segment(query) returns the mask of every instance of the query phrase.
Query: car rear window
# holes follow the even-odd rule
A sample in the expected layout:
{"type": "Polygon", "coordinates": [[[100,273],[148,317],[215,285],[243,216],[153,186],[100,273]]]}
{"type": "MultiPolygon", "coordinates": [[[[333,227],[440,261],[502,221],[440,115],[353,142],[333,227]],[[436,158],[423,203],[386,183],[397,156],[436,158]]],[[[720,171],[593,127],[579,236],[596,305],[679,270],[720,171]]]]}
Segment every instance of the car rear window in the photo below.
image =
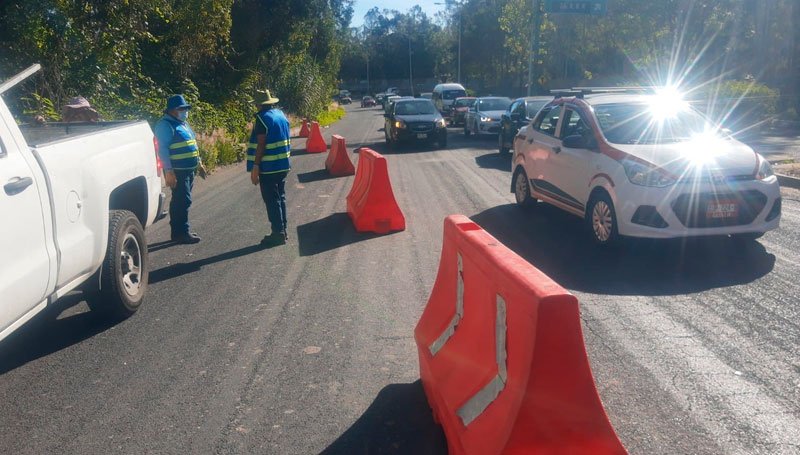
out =
{"type": "Polygon", "coordinates": [[[457,99],[455,98],[466,96],[466,94],[465,90],[460,90],[456,89],[454,90],[447,90],[443,91],[443,99],[452,100],[457,99]]]}

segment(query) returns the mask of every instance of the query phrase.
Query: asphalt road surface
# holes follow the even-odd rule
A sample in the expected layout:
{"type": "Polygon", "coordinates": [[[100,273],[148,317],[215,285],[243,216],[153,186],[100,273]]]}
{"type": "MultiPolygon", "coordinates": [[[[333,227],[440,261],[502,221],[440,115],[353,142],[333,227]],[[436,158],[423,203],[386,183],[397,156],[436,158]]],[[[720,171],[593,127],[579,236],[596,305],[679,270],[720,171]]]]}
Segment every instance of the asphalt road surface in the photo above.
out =
{"type": "Polygon", "coordinates": [[[97,321],[76,292],[0,344],[0,453],[243,453],[276,454],[447,453],[443,432],[433,423],[420,385],[413,329],[428,297],[438,267],[443,217],[463,213],[579,297],[586,345],[598,389],[614,427],[631,454],[800,454],[800,205],[798,193],[786,191],[781,229],[741,249],[729,241],[682,242],[637,242],[609,257],[586,242],[578,219],[546,207],[524,211],[514,206],[510,186],[510,159],[497,154],[493,138],[467,138],[453,128],[447,150],[410,146],[393,152],[384,148],[381,110],[348,107],[348,117],[324,132],[344,135],[350,150],[365,144],[386,155],[395,195],[407,218],[406,231],[382,236],[355,233],[344,210],[353,177],[328,178],[323,170],[325,154],[303,154],[304,140],[294,140],[293,170],[287,181],[290,238],[287,245],[264,249],[258,243],[269,230],[261,197],[241,165],[226,168],[197,183],[190,219],[204,242],[186,247],[169,244],[166,221],[149,228],[151,272],[147,302],[135,316],[115,326],[97,321]]]}

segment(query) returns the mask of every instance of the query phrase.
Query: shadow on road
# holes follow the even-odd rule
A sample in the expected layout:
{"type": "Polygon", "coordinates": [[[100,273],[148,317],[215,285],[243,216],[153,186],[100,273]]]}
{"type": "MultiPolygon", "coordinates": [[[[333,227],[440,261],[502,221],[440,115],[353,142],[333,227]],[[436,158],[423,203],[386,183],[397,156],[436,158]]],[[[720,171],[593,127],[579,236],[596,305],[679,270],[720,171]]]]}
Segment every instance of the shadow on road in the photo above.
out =
{"type": "Polygon", "coordinates": [[[84,298],[82,293],[74,292],[65,296],[33,318],[0,343],[0,375],[4,374],[37,359],[47,356],[81,342],[107,330],[117,323],[90,311],[74,314],[59,318],[65,311],[81,303],[84,298]]]}
{"type": "Polygon", "coordinates": [[[540,203],[535,207],[523,209],[512,204],[495,207],[470,217],[478,224],[511,249],[566,288],[584,292],[614,295],[671,295],[691,293],[709,289],[749,283],[769,273],[775,265],[775,256],[768,253],[760,243],[754,241],[741,243],[728,238],[715,238],[680,240],[651,240],[629,239],[619,248],[609,251],[594,245],[585,231],[582,220],[553,207],[540,203]]]}
{"type": "Polygon", "coordinates": [[[508,172],[511,172],[511,153],[507,153],[501,154],[497,152],[475,157],[475,162],[479,167],[489,169],[495,169],[508,172]]]}
{"type": "Polygon", "coordinates": [[[411,454],[447,454],[447,446],[443,431],[433,420],[421,383],[419,380],[410,384],[392,384],[383,388],[363,415],[344,433],[320,454],[327,455],[348,454],[381,454],[388,453],[411,454]]]}
{"type": "Polygon", "coordinates": [[[341,247],[381,236],[374,233],[360,233],[356,231],[347,213],[335,213],[326,217],[297,227],[297,235],[299,243],[300,256],[311,256],[341,247]]]}
{"type": "Polygon", "coordinates": [[[186,263],[176,263],[160,269],[149,272],[149,283],[153,284],[187,274],[197,272],[204,266],[219,262],[233,259],[278,246],[277,244],[264,243],[250,246],[209,257],[186,263]]]}
{"type": "Polygon", "coordinates": [[[298,181],[301,183],[307,183],[326,180],[339,178],[331,175],[326,169],[318,169],[320,170],[311,171],[297,174],[298,181]]]}
{"type": "Polygon", "coordinates": [[[169,240],[165,240],[167,241],[156,242],[148,245],[148,253],[151,253],[177,245],[176,241],[169,240]]]}
{"type": "Polygon", "coordinates": [[[317,152],[311,153],[306,150],[305,145],[304,143],[302,148],[292,148],[291,153],[291,157],[295,158],[296,157],[307,155],[315,155],[326,156],[323,154],[327,153],[327,149],[325,152],[317,152]]]}

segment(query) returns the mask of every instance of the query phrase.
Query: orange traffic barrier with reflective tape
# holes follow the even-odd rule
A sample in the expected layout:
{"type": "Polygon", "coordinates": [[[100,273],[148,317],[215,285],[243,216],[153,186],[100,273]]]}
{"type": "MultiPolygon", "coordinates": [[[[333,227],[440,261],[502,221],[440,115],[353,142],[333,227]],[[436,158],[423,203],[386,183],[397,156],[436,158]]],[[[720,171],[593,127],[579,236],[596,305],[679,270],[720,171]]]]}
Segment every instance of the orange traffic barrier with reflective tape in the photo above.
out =
{"type": "Polygon", "coordinates": [[[583,342],[577,299],[563,288],[464,216],[454,215],[445,219],[443,246],[438,274],[428,303],[415,330],[423,387],[436,419],[443,427],[451,454],[476,454],[485,455],[505,453],[569,454],[625,454],[626,450],[618,438],[604,410],[596,389],[583,342]]]}
{"type": "Polygon", "coordinates": [[[368,148],[360,148],[358,165],[353,185],[347,197],[347,212],[358,232],[375,232],[381,234],[405,230],[405,218],[395,199],[389,178],[386,160],[383,156],[368,148]]]}
{"type": "Polygon", "coordinates": [[[336,135],[332,136],[331,148],[326,160],[325,167],[328,172],[334,176],[343,176],[355,174],[355,169],[353,164],[349,157],[346,148],[346,141],[342,136],[336,135]]]}
{"type": "Polygon", "coordinates": [[[309,137],[309,123],[308,119],[303,119],[302,121],[302,125],[299,133],[299,137],[301,138],[305,138],[309,137]]]}
{"type": "Polygon", "coordinates": [[[318,122],[315,121],[311,123],[311,129],[310,134],[306,142],[306,152],[311,153],[321,153],[327,151],[327,145],[321,133],[320,127],[318,122]]]}

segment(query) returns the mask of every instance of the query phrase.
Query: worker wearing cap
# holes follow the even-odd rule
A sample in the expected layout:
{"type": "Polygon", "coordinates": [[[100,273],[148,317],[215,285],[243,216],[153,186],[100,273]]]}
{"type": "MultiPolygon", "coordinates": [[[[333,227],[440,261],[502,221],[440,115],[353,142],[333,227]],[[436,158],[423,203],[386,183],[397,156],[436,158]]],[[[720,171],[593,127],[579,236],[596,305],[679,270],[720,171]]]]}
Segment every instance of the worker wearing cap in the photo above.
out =
{"type": "Polygon", "coordinates": [[[200,162],[199,152],[195,134],[187,122],[190,106],[182,95],[174,95],[168,98],[163,117],[159,120],[155,127],[155,134],[157,139],[159,156],[165,173],[166,183],[173,190],[169,208],[171,232],[171,239],[177,243],[188,244],[198,243],[201,239],[196,233],[190,231],[188,215],[192,201],[191,196],[195,172],[200,162]]]}
{"type": "Polygon", "coordinates": [[[62,108],[62,120],[65,122],[95,122],[100,121],[99,114],[83,96],[78,96],[70,99],[62,108]]]}
{"type": "Polygon", "coordinates": [[[290,170],[290,136],[289,123],[285,115],[276,105],[280,101],[268,91],[258,93],[255,102],[260,108],[256,114],[254,125],[247,151],[247,171],[250,172],[253,185],[260,185],[262,197],[266,206],[268,218],[271,224],[272,235],[265,236],[262,242],[277,243],[282,244],[288,240],[285,186],[285,180],[290,170]]]}

